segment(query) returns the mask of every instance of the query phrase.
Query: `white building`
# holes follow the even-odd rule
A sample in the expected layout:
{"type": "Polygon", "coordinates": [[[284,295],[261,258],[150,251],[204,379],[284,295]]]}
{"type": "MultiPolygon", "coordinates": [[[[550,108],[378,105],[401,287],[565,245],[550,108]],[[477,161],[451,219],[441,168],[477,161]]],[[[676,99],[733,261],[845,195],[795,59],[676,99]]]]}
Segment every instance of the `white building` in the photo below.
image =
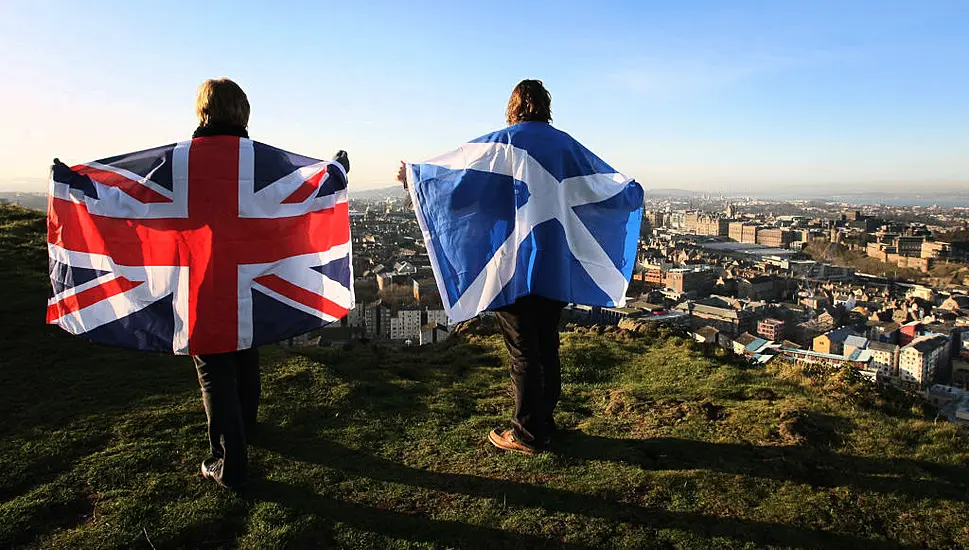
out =
{"type": "Polygon", "coordinates": [[[924,387],[934,382],[936,369],[943,359],[948,342],[944,335],[919,336],[906,346],[902,347],[899,353],[899,376],[901,381],[916,385],[920,387],[924,387]]]}
{"type": "Polygon", "coordinates": [[[426,309],[426,324],[436,325],[439,324],[447,327],[449,324],[449,320],[446,311],[442,309],[426,309]]]}
{"type": "Polygon", "coordinates": [[[394,340],[419,339],[422,323],[422,310],[419,308],[405,308],[399,310],[390,320],[390,339],[394,340]]]}
{"type": "Polygon", "coordinates": [[[880,342],[870,342],[867,349],[871,352],[872,360],[870,364],[871,369],[875,371],[878,378],[884,379],[898,375],[899,357],[899,345],[880,342]]]}

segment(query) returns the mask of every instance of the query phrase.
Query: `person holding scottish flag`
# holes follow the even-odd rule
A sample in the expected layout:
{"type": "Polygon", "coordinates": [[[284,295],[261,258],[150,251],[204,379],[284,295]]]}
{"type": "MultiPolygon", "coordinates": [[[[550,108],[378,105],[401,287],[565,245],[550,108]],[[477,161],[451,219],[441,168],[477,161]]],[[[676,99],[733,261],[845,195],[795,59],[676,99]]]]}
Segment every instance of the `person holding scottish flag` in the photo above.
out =
{"type": "Polygon", "coordinates": [[[642,214],[643,188],[635,181],[618,172],[566,133],[551,126],[551,96],[540,80],[523,80],[514,88],[506,110],[507,127],[470,141],[453,151],[421,163],[401,163],[397,177],[410,194],[446,310],[452,323],[468,320],[483,311],[494,311],[511,359],[511,378],[515,404],[510,429],[490,431],[488,440],[499,449],[530,454],[541,452],[550,445],[555,429],[553,414],[561,393],[558,325],[566,303],[622,307],[634,266],[642,214]]]}

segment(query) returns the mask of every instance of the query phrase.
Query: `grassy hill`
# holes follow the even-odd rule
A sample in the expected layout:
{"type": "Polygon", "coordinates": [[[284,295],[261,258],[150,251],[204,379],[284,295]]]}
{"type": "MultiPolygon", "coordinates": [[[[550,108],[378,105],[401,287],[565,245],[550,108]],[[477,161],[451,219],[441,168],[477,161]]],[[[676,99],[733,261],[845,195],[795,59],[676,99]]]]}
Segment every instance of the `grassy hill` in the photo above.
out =
{"type": "Polygon", "coordinates": [[[47,290],[42,216],[23,210],[0,206],[0,547],[105,548],[332,547],[355,548],[762,548],[948,548],[969,546],[969,452],[966,438],[949,424],[934,421],[917,402],[867,389],[847,372],[801,372],[783,365],[754,369],[670,334],[580,330],[562,334],[566,391],[556,419],[565,430],[550,453],[534,457],[499,453],[485,442],[487,430],[505,423],[510,412],[506,354],[496,336],[474,336],[425,348],[397,351],[379,346],[358,346],[350,350],[264,348],[264,405],[260,413],[261,430],[250,449],[255,481],[239,496],[203,481],[196,471],[206,452],[204,418],[193,366],[188,358],[135,353],[95,346],[42,324],[47,290]]]}

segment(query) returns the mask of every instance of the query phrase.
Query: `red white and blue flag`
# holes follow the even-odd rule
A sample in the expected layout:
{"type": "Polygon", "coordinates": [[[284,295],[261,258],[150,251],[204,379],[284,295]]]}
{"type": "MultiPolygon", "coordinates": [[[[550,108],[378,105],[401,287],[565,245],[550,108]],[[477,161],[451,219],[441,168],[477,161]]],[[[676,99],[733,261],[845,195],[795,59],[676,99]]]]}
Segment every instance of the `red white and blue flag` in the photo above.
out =
{"type": "Polygon", "coordinates": [[[342,318],[354,305],[346,173],[340,164],[308,158],[244,138],[214,135],[74,166],[55,165],[51,173],[48,218],[48,243],[53,294],[48,303],[47,322],[98,343],[130,348],[192,355],[223,353],[274,342],[302,334],[342,318]]]}

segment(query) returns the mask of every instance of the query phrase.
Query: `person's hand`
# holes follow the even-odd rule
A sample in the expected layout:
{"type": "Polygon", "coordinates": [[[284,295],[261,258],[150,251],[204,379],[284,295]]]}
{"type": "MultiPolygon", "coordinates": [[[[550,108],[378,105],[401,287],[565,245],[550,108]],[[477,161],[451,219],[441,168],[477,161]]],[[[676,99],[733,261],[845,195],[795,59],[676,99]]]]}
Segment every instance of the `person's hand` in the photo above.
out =
{"type": "Polygon", "coordinates": [[[396,177],[397,181],[401,183],[406,191],[408,188],[406,174],[406,164],[402,161],[400,161],[400,166],[397,173],[396,177]]]}
{"type": "Polygon", "coordinates": [[[343,150],[338,150],[332,158],[332,161],[339,163],[343,167],[345,172],[349,174],[350,168],[350,164],[347,152],[343,150]]]}

